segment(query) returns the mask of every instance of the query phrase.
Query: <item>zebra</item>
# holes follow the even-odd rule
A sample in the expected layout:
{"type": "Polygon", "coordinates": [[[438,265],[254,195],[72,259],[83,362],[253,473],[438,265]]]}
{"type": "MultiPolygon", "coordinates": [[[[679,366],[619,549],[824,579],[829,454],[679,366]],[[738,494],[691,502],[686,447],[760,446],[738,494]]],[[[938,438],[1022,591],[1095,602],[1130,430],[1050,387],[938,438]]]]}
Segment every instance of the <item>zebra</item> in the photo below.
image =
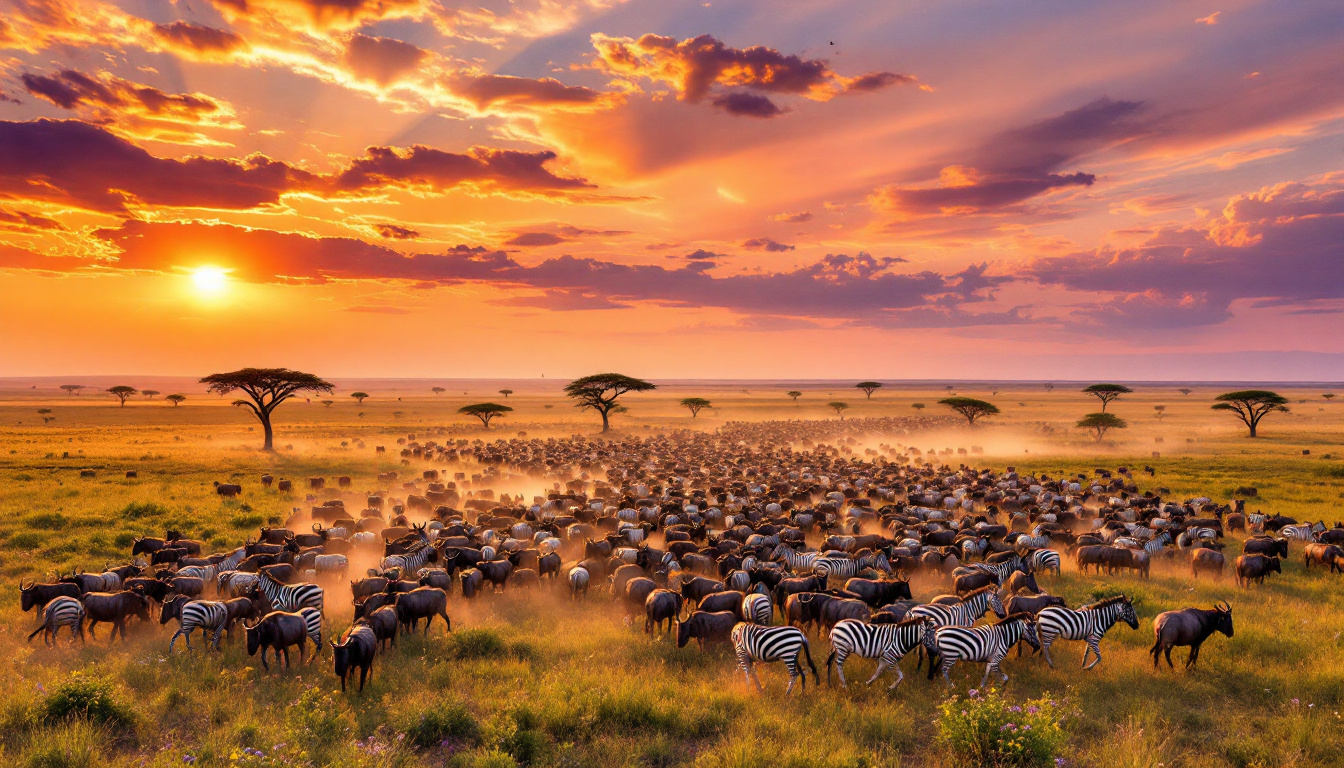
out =
{"type": "MultiPolygon", "coordinates": [[[[437,553],[431,546],[421,544],[405,554],[387,556],[380,561],[380,568],[384,570],[397,568],[406,573],[414,573],[424,566],[426,562],[436,559],[437,553]]],[[[483,555],[482,560],[494,559],[488,558],[483,555]]]]}
{"type": "Polygon", "coordinates": [[[1020,557],[1016,556],[1003,562],[996,563],[984,562],[969,564],[967,567],[985,572],[996,576],[999,583],[1003,583],[1014,572],[1019,570],[1029,574],[1029,568],[1020,557]]]}
{"type": "Polygon", "coordinates": [[[783,661],[789,673],[789,682],[785,695],[790,695],[797,679],[801,676],[804,690],[806,686],[806,671],[801,668],[799,658],[805,659],[818,685],[820,681],[818,673],[810,655],[810,648],[806,635],[800,630],[791,626],[764,626],[740,622],[732,628],[731,637],[739,667],[744,673],[749,683],[754,679],[758,691],[762,691],[763,687],[754,667],[757,662],[783,661]]]}
{"type": "Polygon", "coordinates": [[[855,577],[861,569],[872,567],[883,571],[890,572],[890,564],[884,554],[866,556],[858,559],[835,557],[818,557],[813,564],[813,573],[827,578],[836,577],[845,579],[855,577]]]}
{"type": "Polygon", "coordinates": [[[47,603],[43,612],[43,623],[28,636],[29,643],[39,632],[44,633],[44,641],[48,647],[55,647],[57,631],[62,627],[70,627],[72,642],[77,633],[82,646],[84,642],[84,622],[86,614],[83,604],[77,599],[67,596],[59,596],[47,603]]]}
{"type": "Polygon", "coordinates": [[[820,556],[818,552],[800,552],[782,543],[772,552],[772,559],[778,560],[782,559],[791,571],[802,573],[812,571],[815,562],[820,556]]]}
{"type": "MultiPolygon", "coordinates": [[[[999,667],[1011,647],[1024,638],[1032,647],[1039,647],[1034,623],[1030,613],[1023,612],[1010,615],[994,625],[975,627],[941,627],[936,632],[936,642],[937,652],[941,660],[941,669],[946,685],[951,688],[950,671],[958,661],[986,662],[986,669],[979,687],[984,688],[991,673],[997,671],[1005,683],[1009,678],[999,667]]],[[[931,664],[930,677],[935,673],[931,664]]]]}
{"type": "Polygon", "coordinates": [[[245,548],[239,547],[227,557],[216,564],[218,573],[235,570],[246,556],[245,548]]]}
{"type": "Polygon", "coordinates": [[[1313,527],[1309,524],[1303,524],[1299,525],[1288,525],[1280,529],[1280,534],[1291,541],[1296,541],[1309,542],[1313,540],[1313,527]]]}
{"type": "Polygon", "coordinates": [[[181,568],[176,572],[176,576],[194,577],[201,578],[206,584],[216,583],[218,573],[219,569],[218,565],[210,565],[206,566],[189,566],[181,568]]]}
{"type": "Polygon", "coordinates": [[[930,604],[916,606],[906,615],[910,618],[919,617],[927,617],[933,620],[936,627],[956,626],[961,627],[969,627],[982,617],[987,609],[991,609],[1001,618],[1007,614],[997,594],[996,587],[991,584],[968,593],[960,602],[952,605],[930,604]]]}
{"type": "Polygon", "coordinates": [[[772,623],[773,613],[773,608],[769,595],[753,593],[747,595],[743,598],[741,610],[743,620],[748,622],[767,626],[772,623]]]}
{"type": "Polygon", "coordinates": [[[226,599],[245,595],[258,586],[259,578],[258,574],[235,571],[226,571],[218,574],[216,581],[217,588],[216,592],[219,597],[226,599]]]}
{"type": "Polygon", "coordinates": [[[310,660],[321,654],[322,650],[322,613],[318,608],[304,607],[297,612],[304,618],[308,638],[314,643],[316,650],[310,660]]]}
{"type": "Polygon", "coordinates": [[[1084,640],[1087,644],[1083,658],[1083,670],[1090,669],[1102,661],[1098,643],[1108,630],[1118,621],[1124,621],[1133,629],[1138,629],[1138,622],[1131,600],[1122,594],[1076,610],[1058,606],[1048,606],[1037,614],[1037,634],[1040,647],[1048,664],[1053,670],[1053,662],[1049,653],[1050,644],[1057,638],[1072,640],[1084,640]],[[1087,663],[1088,652],[1095,654],[1095,659],[1091,664],[1087,663]]]}
{"type": "Polygon", "coordinates": [[[853,619],[840,620],[830,632],[832,650],[827,659],[829,685],[831,665],[834,661],[842,687],[848,687],[843,672],[844,662],[851,653],[866,658],[879,660],[877,669],[866,684],[871,685],[890,667],[896,670],[897,678],[888,689],[893,689],[902,682],[904,674],[898,665],[903,656],[921,644],[931,656],[937,651],[934,642],[936,627],[931,617],[909,618],[896,624],[875,625],[853,619]]]}
{"type": "Polygon", "coordinates": [[[171,655],[176,639],[183,635],[188,651],[194,651],[190,643],[191,633],[199,627],[204,636],[208,630],[213,630],[213,636],[209,643],[218,651],[222,634],[229,621],[229,612],[225,603],[215,601],[191,600],[182,605],[179,617],[179,627],[170,640],[169,651],[171,655]]]}
{"type": "Polygon", "coordinates": [[[1030,557],[1028,561],[1032,570],[1038,573],[1053,570],[1056,576],[1060,576],[1061,560],[1059,553],[1052,549],[1040,549],[1031,553],[1030,557]]]}
{"type": "Polygon", "coordinates": [[[1170,532],[1164,531],[1149,540],[1143,545],[1143,549],[1151,555],[1155,555],[1160,553],[1173,541],[1170,532]]]}
{"type": "Polygon", "coordinates": [[[271,604],[272,610],[294,612],[303,607],[315,607],[320,613],[323,609],[324,592],[321,586],[309,583],[302,583],[287,585],[281,584],[266,574],[262,574],[258,581],[258,585],[271,604]]]}

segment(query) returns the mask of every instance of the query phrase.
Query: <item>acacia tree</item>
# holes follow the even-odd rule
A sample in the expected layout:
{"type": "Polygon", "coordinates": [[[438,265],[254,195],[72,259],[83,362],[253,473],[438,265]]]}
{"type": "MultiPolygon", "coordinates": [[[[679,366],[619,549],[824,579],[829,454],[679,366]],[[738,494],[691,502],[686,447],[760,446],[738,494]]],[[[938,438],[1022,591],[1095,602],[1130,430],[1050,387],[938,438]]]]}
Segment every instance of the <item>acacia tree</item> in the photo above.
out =
{"type": "Polygon", "coordinates": [[[1193,390],[1189,388],[1181,388],[1177,390],[1177,391],[1184,395],[1188,396],[1193,390]]]}
{"type": "Polygon", "coordinates": [[[1165,411],[1168,406],[1162,405],[1154,405],[1154,410],[1158,413],[1156,414],[1159,421],[1165,415],[1165,411]]]}
{"type": "Polygon", "coordinates": [[[872,393],[883,386],[883,383],[872,381],[864,381],[854,385],[855,387],[864,391],[867,399],[871,399],[872,393]]]}
{"type": "Polygon", "coordinates": [[[357,399],[357,403],[361,404],[365,398],[369,397],[369,394],[364,392],[353,392],[350,396],[357,399]]]}
{"type": "Polygon", "coordinates": [[[923,403],[913,403],[911,407],[916,410],[922,410],[927,406],[923,403]]]}
{"type": "Polygon", "coordinates": [[[140,394],[148,399],[152,399],[160,393],[159,391],[155,390],[141,390],[140,394]]]}
{"type": "Polygon", "coordinates": [[[617,373],[600,373],[576,379],[566,386],[564,390],[567,396],[575,400],[575,406],[583,410],[591,409],[597,411],[602,417],[602,433],[610,430],[609,416],[617,406],[617,399],[628,392],[640,392],[651,391],[657,388],[654,383],[617,373]]]}
{"type": "Polygon", "coordinates": [[[53,411],[47,408],[37,409],[37,412],[41,417],[45,425],[56,418],[50,415],[53,411]]]}
{"type": "Polygon", "coordinates": [[[489,429],[491,420],[513,410],[511,407],[494,403],[486,402],[463,406],[456,411],[461,414],[473,416],[480,419],[485,429],[489,429]]]}
{"type": "Polygon", "coordinates": [[[1211,409],[1232,412],[1248,426],[1249,437],[1256,438],[1258,425],[1263,417],[1272,412],[1288,412],[1286,398],[1272,391],[1256,390],[1245,390],[1226,393],[1216,397],[1217,402],[1211,409]]]}
{"type": "Polygon", "coordinates": [[[431,387],[431,391],[437,396],[441,394],[447,390],[443,387],[439,386],[431,387]]]}
{"type": "Polygon", "coordinates": [[[335,385],[313,374],[281,368],[245,368],[233,372],[212,374],[199,381],[206,384],[208,391],[223,395],[234,390],[240,390],[248,396],[248,400],[239,399],[232,402],[234,406],[247,406],[262,424],[264,433],[263,450],[273,451],[273,434],[271,415],[275,408],[300,392],[331,393],[335,385]]]}
{"type": "Polygon", "coordinates": [[[172,402],[173,406],[176,407],[182,402],[188,398],[180,394],[171,394],[165,397],[166,400],[172,402]]]}
{"type": "Polygon", "coordinates": [[[85,385],[78,385],[69,384],[58,387],[62,390],[66,391],[68,395],[76,395],[80,389],[86,388],[85,385]]]}
{"type": "Polygon", "coordinates": [[[967,397],[952,397],[937,401],[942,405],[946,406],[968,419],[968,425],[973,426],[977,419],[987,416],[999,414],[999,409],[992,404],[985,401],[967,397]]]}
{"type": "Polygon", "coordinates": [[[1095,440],[1098,444],[1103,440],[1105,433],[1111,429],[1123,429],[1128,427],[1127,422],[1113,414],[1105,413],[1092,413],[1077,422],[1076,427],[1093,430],[1095,440]]]}
{"type": "Polygon", "coordinates": [[[497,392],[502,395],[507,399],[514,391],[510,389],[502,389],[497,392]]]}
{"type": "Polygon", "coordinates": [[[1102,412],[1105,413],[1108,404],[1123,394],[1132,393],[1131,389],[1123,385],[1109,383],[1093,384],[1083,390],[1084,393],[1092,395],[1098,398],[1102,404],[1102,412]]]}
{"type": "Polygon", "coordinates": [[[703,398],[694,397],[681,400],[680,404],[688,409],[692,413],[692,417],[696,418],[701,409],[712,406],[711,401],[703,398]]]}
{"type": "Polygon", "coordinates": [[[1331,400],[1337,396],[1333,393],[1326,393],[1321,396],[1327,401],[1331,400]]]}
{"type": "Polygon", "coordinates": [[[330,407],[335,401],[328,399],[324,399],[319,402],[326,407],[330,407]]]}
{"type": "Polygon", "coordinates": [[[795,402],[803,393],[799,391],[794,390],[786,392],[787,397],[788,396],[795,402]]]}
{"type": "Polygon", "coordinates": [[[832,408],[839,415],[843,418],[842,412],[850,407],[847,403],[840,401],[832,401],[827,404],[827,407],[832,408]]]}
{"type": "Polygon", "coordinates": [[[118,385],[105,390],[118,398],[122,407],[124,407],[126,400],[138,392],[135,388],[123,385],[118,385]]]}

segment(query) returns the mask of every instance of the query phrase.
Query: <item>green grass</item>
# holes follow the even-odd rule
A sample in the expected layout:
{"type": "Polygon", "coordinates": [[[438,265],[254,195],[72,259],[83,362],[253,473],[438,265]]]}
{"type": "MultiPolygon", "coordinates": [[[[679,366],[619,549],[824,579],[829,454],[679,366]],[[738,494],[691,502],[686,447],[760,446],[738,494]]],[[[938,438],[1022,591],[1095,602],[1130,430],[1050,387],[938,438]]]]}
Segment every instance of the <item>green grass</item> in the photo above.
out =
{"type": "MultiPolygon", "coordinates": [[[[593,424],[557,398],[516,395],[511,420],[487,433],[451,415],[458,402],[428,397],[330,408],[300,402],[279,411],[277,444],[296,446],[269,456],[254,451],[258,438],[240,412],[212,402],[120,408],[52,401],[62,419],[49,426],[25,424],[36,401],[0,402],[0,467],[0,727],[0,752],[18,766],[181,766],[188,755],[199,765],[574,766],[950,766],[953,759],[937,740],[942,687],[925,682],[907,661],[901,687],[814,688],[785,700],[783,670],[774,664],[761,671],[768,690],[760,697],[744,684],[727,649],[680,649],[668,638],[649,639],[595,588],[585,604],[546,589],[449,604],[456,633],[405,638],[378,661],[363,696],[340,693],[328,649],[310,666],[266,674],[235,639],[221,653],[167,654],[167,631],[157,625],[133,628],[130,643],[107,647],[105,625],[97,642],[54,650],[23,642],[36,620],[18,610],[17,580],[124,559],[134,537],[176,528],[217,548],[237,545],[258,526],[306,505],[304,477],[351,474],[356,492],[377,488],[378,471],[418,476],[421,464],[401,465],[396,439],[410,431],[438,441],[593,432],[593,424]],[[294,494],[262,488],[257,479],[264,472],[297,481],[294,494]],[[221,500],[211,482],[235,479],[246,487],[240,499],[221,500]]],[[[1339,711],[1344,694],[1344,615],[1338,609],[1342,578],[1303,569],[1299,544],[1288,564],[1262,588],[1239,591],[1231,581],[1191,583],[1186,568],[1159,562],[1150,580],[1081,578],[1071,570],[1041,584],[1076,605],[1119,590],[1139,598],[1140,631],[1118,626],[1103,642],[1104,663],[1086,674],[1078,671],[1082,644],[1058,643],[1054,672],[1039,657],[1008,660],[1010,700],[1055,696],[1077,713],[1065,721],[1065,759],[1079,766],[1308,766],[1341,764],[1339,711]],[[1210,639],[1195,672],[1151,671],[1151,619],[1162,610],[1224,599],[1235,606],[1236,637],[1210,639]]],[[[1344,405],[1305,406],[1264,424],[1264,437],[1247,441],[1227,419],[1208,411],[1207,394],[1139,393],[1111,405],[1133,425],[1115,443],[1098,446],[1067,426],[1092,407],[1080,394],[1023,390],[993,396],[1005,415],[974,431],[955,430],[912,440],[921,450],[982,446],[985,454],[939,459],[1059,475],[1130,465],[1142,488],[1166,487],[1175,498],[1209,495],[1221,500],[1242,485],[1258,489],[1246,507],[1333,523],[1344,499],[1344,405]],[[1161,422],[1145,415],[1156,401],[1170,407],[1161,422]]],[[[677,399],[704,394],[717,403],[693,424],[710,430],[730,418],[822,418],[826,395],[812,392],[796,408],[780,394],[660,390],[656,395],[630,399],[631,413],[616,420],[628,432],[693,425],[677,399]]],[[[910,414],[910,402],[934,402],[938,393],[892,389],[868,401],[850,396],[848,417],[910,414]]],[[[496,491],[538,493],[543,486],[520,478],[495,486],[496,491]]],[[[979,681],[980,669],[957,669],[958,693],[979,681]]],[[[333,599],[333,630],[349,624],[349,608],[333,599]]],[[[854,658],[848,677],[863,680],[873,663],[854,658]]],[[[937,582],[916,582],[918,598],[946,590],[937,582]]],[[[896,440],[848,445],[856,456],[896,440]]],[[[828,644],[813,638],[813,657],[823,666],[828,644]]]]}

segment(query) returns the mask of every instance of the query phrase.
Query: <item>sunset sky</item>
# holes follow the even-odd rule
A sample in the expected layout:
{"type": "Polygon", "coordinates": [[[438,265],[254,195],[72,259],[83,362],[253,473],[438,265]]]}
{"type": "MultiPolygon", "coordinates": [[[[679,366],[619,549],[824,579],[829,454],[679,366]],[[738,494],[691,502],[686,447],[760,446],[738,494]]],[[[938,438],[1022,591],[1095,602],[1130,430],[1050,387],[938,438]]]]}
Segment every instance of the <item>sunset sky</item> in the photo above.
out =
{"type": "Polygon", "coordinates": [[[1338,2],[914,2],[563,0],[0,0],[0,376],[119,373],[194,375],[250,365],[290,366],[332,376],[559,377],[612,369],[647,377],[1344,379],[1344,17],[1338,2]]]}

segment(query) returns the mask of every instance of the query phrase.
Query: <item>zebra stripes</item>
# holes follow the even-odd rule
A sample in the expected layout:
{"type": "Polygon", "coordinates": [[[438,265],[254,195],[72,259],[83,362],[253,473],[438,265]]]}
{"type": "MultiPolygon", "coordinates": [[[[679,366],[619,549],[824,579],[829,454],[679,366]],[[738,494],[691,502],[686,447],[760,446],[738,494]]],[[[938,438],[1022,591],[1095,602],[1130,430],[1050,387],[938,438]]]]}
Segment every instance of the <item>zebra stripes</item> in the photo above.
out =
{"type": "Polygon", "coordinates": [[[976,627],[943,627],[936,631],[937,652],[941,659],[941,669],[946,684],[951,687],[950,672],[958,661],[987,663],[980,687],[984,687],[992,672],[998,672],[1004,683],[1009,678],[999,667],[1011,647],[1024,638],[1033,646],[1038,646],[1035,627],[1028,613],[1012,615],[995,625],[976,627]]]}
{"type": "Polygon", "coordinates": [[[1030,566],[1034,572],[1054,571],[1056,576],[1060,576],[1061,560],[1059,553],[1051,549],[1040,549],[1031,553],[1029,560],[1030,566]]]}
{"type": "Polygon", "coordinates": [[[380,563],[380,568],[384,570],[398,568],[404,573],[413,573],[419,570],[436,553],[431,546],[423,544],[404,554],[385,557],[380,563]]]}
{"type": "Polygon", "coordinates": [[[791,694],[797,679],[801,676],[804,690],[806,686],[806,671],[801,668],[800,658],[805,660],[812,671],[815,681],[819,684],[819,676],[810,655],[810,648],[806,635],[799,629],[789,626],[764,626],[742,622],[735,625],[731,632],[731,638],[739,666],[750,683],[754,679],[758,691],[764,690],[754,667],[756,663],[783,661],[789,673],[789,680],[786,695],[791,694]]]}
{"type": "Polygon", "coordinates": [[[969,564],[967,567],[997,576],[999,583],[1003,583],[1015,571],[1027,571],[1027,567],[1021,558],[1016,556],[1001,563],[992,563],[984,562],[969,564]]]}
{"type": "Polygon", "coordinates": [[[1312,525],[1308,524],[1303,524],[1299,525],[1291,525],[1285,526],[1279,531],[1282,536],[1292,541],[1308,542],[1313,541],[1313,535],[1314,531],[1312,525]]]}
{"type": "Polygon", "coordinates": [[[860,570],[870,567],[889,572],[891,567],[885,555],[871,555],[858,559],[843,557],[818,557],[813,564],[813,573],[824,577],[828,579],[832,577],[848,579],[856,576],[860,570]]]}
{"type": "Polygon", "coordinates": [[[908,617],[931,618],[937,627],[969,627],[982,617],[987,609],[991,609],[1000,617],[1005,616],[1005,610],[994,588],[990,586],[981,588],[966,595],[961,602],[953,605],[929,604],[916,606],[910,610],[908,617]]]}
{"type": "Polygon", "coordinates": [[[201,578],[206,584],[216,583],[219,568],[216,564],[207,566],[188,566],[178,569],[175,576],[201,578]]]}
{"type": "Polygon", "coordinates": [[[313,657],[320,655],[322,651],[322,613],[319,609],[310,607],[300,608],[298,612],[304,619],[306,627],[306,633],[309,639],[315,644],[316,650],[313,657]]]}
{"type": "Polygon", "coordinates": [[[779,545],[772,554],[772,560],[783,560],[791,571],[800,573],[811,572],[816,561],[821,555],[817,552],[800,552],[786,545],[779,545]]]}
{"type": "Polygon", "coordinates": [[[772,623],[773,613],[773,606],[768,595],[752,593],[747,595],[743,598],[741,612],[744,621],[760,625],[767,626],[772,623]]]}
{"type": "Polygon", "coordinates": [[[309,583],[286,585],[278,583],[268,575],[262,574],[258,580],[258,584],[270,603],[273,611],[297,612],[300,608],[309,607],[316,608],[320,613],[323,609],[324,595],[322,587],[309,583]]]}
{"type": "Polygon", "coordinates": [[[845,661],[851,654],[870,659],[879,659],[877,669],[866,684],[871,685],[889,668],[896,668],[897,678],[888,689],[893,689],[902,682],[904,674],[898,665],[903,656],[922,644],[931,656],[936,650],[934,642],[936,628],[932,619],[926,617],[906,620],[895,624],[873,625],[854,619],[844,619],[837,623],[830,633],[832,650],[827,659],[829,685],[831,665],[834,661],[842,687],[848,687],[843,671],[845,661]]]}
{"type": "Polygon", "coordinates": [[[1040,611],[1037,617],[1037,633],[1041,649],[1050,668],[1054,667],[1049,651],[1051,643],[1057,638],[1069,640],[1084,640],[1087,644],[1083,659],[1083,669],[1088,670],[1102,661],[1098,643],[1108,630],[1118,621],[1123,620],[1133,629],[1138,629],[1138,623],[1132,603],[1127,597],[1120,596],[1077,610],[1056,606],[1049,606],[1040,611]],[[1090,665],[1086,662],[1089,653],[1095,654],[1095,659],[1090,665]]]}
{"type": "Polygon", "coordinates": [[[67,596],[59,596],[48,602],[43,612],[43,623],[27,637],[30,642],[39,632],[44,633],[44,641],[48,647],[55,647],[57,631],[62,627],[69,627],[71,631],[71,642],[77,634],[82,645],[84,641],[83,625],[85,618],[85,610],[83,604],[77,599],[67,596]]]}
{"type": "Polygon", "coordinates": [[[217,578],[217,595],[226,599],[245,595],[258,585],[259,579],[259,574],[235,571],[226,571],[219,574],[217,578]]]}
{"type": "Polygon", "coordinates": [[[179,627],[170,640],[169,651],[171,655],[176,639],[180,636],[184,636],[188,651],[194,651],[190,642],[191,633],[198,628],[202,629],[203,636],[208,631],[213,630],[213,638],[209,641],[215,650],[219,650],[221,635],[228,623],[229,613],[227,606],[223,602],[195,600],[184,603],[179,616],[179,627]]]}
{"type": "Polygon", "coordinates": [[[246,556],[245,548],[240,547],[223,560],[216,564],[218,572],[222,572],[235,570],[246,556]]]}

